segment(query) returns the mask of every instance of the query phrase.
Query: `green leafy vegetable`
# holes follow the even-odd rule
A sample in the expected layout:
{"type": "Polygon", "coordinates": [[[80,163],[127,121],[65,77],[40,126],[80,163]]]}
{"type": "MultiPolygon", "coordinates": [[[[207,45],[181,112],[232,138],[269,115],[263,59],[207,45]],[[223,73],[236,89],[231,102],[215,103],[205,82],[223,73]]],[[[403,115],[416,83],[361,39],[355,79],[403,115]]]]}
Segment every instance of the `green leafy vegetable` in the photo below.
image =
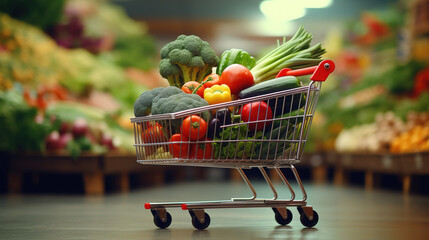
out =
{"type": "Polygon", "coordinates": [[[220,138],[215,138],[212,144],[214,148],[214,153],[213,157],[222,159],[241,158],[250,158],[261,144],[261,142],[257,139],[264,139],[262,131],[256,132],[254,136],[250,136],[248,131],[248,127],[246,124],[242,124],[224,128],[220,134],[220,138]],[[236,141],[241,140],[243,141],[236,141]]]}
{"type": "Polygon", "coordinates": [[[44,141],[46,136],[54,129],[59,127],[56,122],[51,123],[47,117],[39,123],[35,121],[37,113],[37,109],[27,105],[18,91],[11,90],[4,92],[0,91],[0,125],[2,129],[0,136],[0,152],[16,152],[35,151],[40,152],[44,150],[44,141]]]}
{"type": "Polygon", "coordinates": [[[224,69],[230,65],[235,64],[240,64],[244,66],[250,70],[254,67],[256,63],[256,59],[247,52],[243,50],[239,49],[230,49],[223,52],[220,58],[219,63],[216,69],[216,74],[221,75],[224,69]]]}

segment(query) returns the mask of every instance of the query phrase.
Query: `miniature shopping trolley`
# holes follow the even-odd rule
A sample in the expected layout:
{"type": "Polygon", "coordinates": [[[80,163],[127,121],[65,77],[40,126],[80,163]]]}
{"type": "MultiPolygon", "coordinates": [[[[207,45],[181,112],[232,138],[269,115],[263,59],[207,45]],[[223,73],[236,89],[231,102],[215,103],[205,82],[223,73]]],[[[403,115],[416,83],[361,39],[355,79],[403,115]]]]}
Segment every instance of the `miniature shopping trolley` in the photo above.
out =
{"type": "Polygon", "coordinates": [[[308,85],[243,99],[196,108],[169,114],[163,114],[132,118],[131,120],[134,125],[135,147],[139,164],[194,166],[224,168],[235,168],[239,173],[253,194],[251,198],[232,198],[232,200],[179,202],[145,203],[144,207],[151,210],[155,225],[160,228],[166,228],[171,224],[172,218],[166,208],[181,208],[190,212],[193,226],[198,229],[206,229],[210,223],[210,218],[204,209],[271,207],[275,214],[275,220],[282,225],[288,225],[292,219],[292,212],[286,207],[296,207],[300,215],[300,222],[307,227],[312,227],[316,225],[319,219],[317,212],[313,210],[312,206],[307,205],[307,195],[294,164],[300,161],[313,117],[323,81],[333,72],[335,65],[331,60],[324,60],[318,66],[294,70],[286,69],[281,70],[277,77],[312,75],[308,85]],[[257,198],[257,194],[243,169],[258,168],[273,193],[273,198],[269,199],[257,198]],[[266,168],[274,169],[290,192],[290,199],[278,199],[277,191],[267,173],[266,168]],[[302,199],[295,199],[295,191],[281,170],[290,168],[302,194],[302,199]],[[187,124],[196,124],[200,127],[208,129],[206,133],[197,132],[197,137],[186,136],[184,132],[187,124]],[[257,119],[243,117],[244,108],[250,107],[257,119]],[[213,119],[208,124],[206,119],[207,114],[213,119]],[[197,118],[196,123],[188,120],[193,116],[197,118]],[[267,112],[271,110],[275,114],[271,118],[267,112]],[[210,125],[215,118],[214,125],[210,125]]]}

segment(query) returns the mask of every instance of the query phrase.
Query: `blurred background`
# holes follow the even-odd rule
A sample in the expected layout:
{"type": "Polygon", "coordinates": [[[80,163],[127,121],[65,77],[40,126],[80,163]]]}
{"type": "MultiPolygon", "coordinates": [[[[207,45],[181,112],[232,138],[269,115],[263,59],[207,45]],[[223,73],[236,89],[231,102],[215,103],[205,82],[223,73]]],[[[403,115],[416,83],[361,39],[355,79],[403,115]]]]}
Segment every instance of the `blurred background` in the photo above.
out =
{"type": "Polygon", "coordinates": [[[173,1],[163,0],[33,0],[30,5],[26,0],[1,0],[0,5],[0,147],[0,193],[60,193],[101,194],[180,181],[222,180],[237,181],[237,174],[224,169],[203,169],[142,166],[136,163],[132,123],[134,101],[143,91],[169,84],[159,75],[160,48],[181,34],[196,35],[207,41],[218,56],[228,48],[241,48],[257,58],[276,47],[278,41],[292,36],[301,24],[313,36],[312,45],[320,42],[327,52],[323,57],[334,60],[337,68],[323,86],[303,160],[300,165],[304,180],[338,184],[355,183],[367,188],[377,187],[392,188],[399,192],[428,194],[424,184],[429,174],[429,0],[360,0],[305,0],[300,1],[278,0],[222,0],[212,1],[190,0],[173,1]]]}

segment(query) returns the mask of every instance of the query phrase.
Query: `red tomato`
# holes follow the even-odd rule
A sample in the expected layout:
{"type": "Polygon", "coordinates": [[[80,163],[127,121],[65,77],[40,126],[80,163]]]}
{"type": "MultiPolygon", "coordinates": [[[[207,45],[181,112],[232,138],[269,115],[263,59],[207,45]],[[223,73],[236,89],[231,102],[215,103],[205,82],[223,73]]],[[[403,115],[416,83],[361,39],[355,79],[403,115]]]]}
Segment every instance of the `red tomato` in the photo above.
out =
{"type": "Polygon", "coordinates": [[[212,151],[213,149],[211,143],[198,143],[194,144],[191,144],[191,149],[190,158],[201,159],[211,159],[212,155],[212,151]]]}
{"type": "MultiPolygon", "coordinates": [[[[143,130],[142,135],[142,139],[143,143],[151,143],[155,144],[161,142],[165,142],[166,140],[165,136],[164,135],[164,131],[161,125],[155,122],[151,122],[151,123],[147,122],[146,124],[146,128],[143,130]]],[[[148,156],[156,152],[156,150],[157,146],[153,145],[154,146],[146,146],[145,148],[145,152],[148,156]]]]}
{"type": "Polygon", "coordinates": [[[203,82],[209,80],[207,79],[211,78],[211,80],[207,82],[203,85],[205,88],[209,88],[213,86],[214,85],[221,85],[220,82],[220,76],[214,73],[209,75],[204,78],[203,82]]]}
{"type": "Polygon", "coordinates": [[[142,132],[142,138],[143,142],[148,143],[164,142],[165,140],[162,126],[158,123],[154,122],[155,123],[149,123],[149,121],[146,125],[146,129],[142,132]]]}
{"type": "MultiPolygon", "coordinates": [[[[264,120],[268,120],[273,118],[273,114],[271,109],[265,102],[261,101],[257,102],[249,103],[243,106],[241,113],[241,117],[244,122],[257,121],[264,120]]],[[[265,125],[267,127],[269,122],[262,122],[260,123],[253,123],[249,124],[249,129],[253,131],[255,129],[259,131],[264,129],[265,125]]]]}
{"type": "MultiPolygon", "coordinates": [[[[195,89],[201,84],[195,81],[189,81],[184,84],[181,89],[186,93],[188,94],[192,94],[195,89]]],[[[205,88],[203,84],[197,91],[196,94],[197,94],[201,97],[204,98],[204,92],[205,88]]]]}
{"type": "Polygon", "coordinates": [[[188,158],[189,154],[188,155],[190,148],[189,150],[189,145],[188,141],[189,141],[186,137],[181,134],[174,134],[170,139],[169,150],[173,157],[178,158],[188,158]]]}
{"type": "Polygon", "coordinates": [[[192,115],[184,119],[181,128],[181,134],[185,136],[191,140],[198,140],[204,138],[206,134],[207,130],[207,122],[202,118],[196,115],[192,115]]]}
{"type": "Polygon", "coordinates": [[[225,84],[229,86],[231,91],[231,94],[236,95],[238,95],[240,91],[253,85],[254,85],[254,79],[252,74],[249,69],[248,70],[245,66],[238,64],[233,64],[225,68],[221,75],[220,80],[221,84],[225,84]]]}

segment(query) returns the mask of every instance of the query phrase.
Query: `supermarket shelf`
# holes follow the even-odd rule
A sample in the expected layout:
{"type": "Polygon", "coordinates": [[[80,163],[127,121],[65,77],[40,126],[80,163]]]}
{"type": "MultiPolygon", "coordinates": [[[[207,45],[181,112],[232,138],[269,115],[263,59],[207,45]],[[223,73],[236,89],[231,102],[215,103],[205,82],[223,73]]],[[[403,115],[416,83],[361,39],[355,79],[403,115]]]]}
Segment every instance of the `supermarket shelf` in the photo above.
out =
{"type": "MultiPolygon", "coordinates": [[[[429,176],[429,152],[412,153],[402,154],[395,154],[349,153],[348,154],[332,152],[321,152],[317,153],[305,153],[302,158],[301,162],[295,165],[298,168],[310,168],[313,183],[325,183],[329,181],[329,172],[331,169],[333,173],[332,180],[335,185],[347,185],[348,172],[359,172],[364,173],[364,180],[365,188],[369,190],[374,188],[377,182],[377,176],[385,174],[398,176],[402,183],[402,189],[404,194],[409,194],[412,181],[412,176],[429,176]]],[[[272,170],[272,179],[280,182],[280,178],[276,178],[276,174],[272,170]]],[[[241,180],[237,173],[235,177],[237,181],[241,180]]]]}
{"type": "Polygon", "coordinates": [[[423,152],[419,153],[397,154],[349,154],[327,153],[325,155],[326,161],[328,164],[346,169],[356,170],[371,171],[383,173],[410,174],[422,174],[424,175],[429,174],[429,152],[423,152]]]}
{"type": "Polygon", "coordinates": [[[346,179],[345,175],[347,171],[360,171],[365,173],[365,188],[370,189],[374,188],[374,174],[391,174],[398,175],[402,181],[402,189],[405,195],[410,192],[411,182],[411,176],[416,175],[429,175],[429,152],[398,154],[372,154],[368,153],[362,154],[340,154],[331,152],[325,154],[326,162],[334,168],[334,178],[333,180],[335,184],[341,185],[345,183],[346,179]]]}
{"type": "Polygon", "coordinates": [[[429,33],[429,0],[420,0],[416,2],[415,3],[412,9],[413,17],[413,24],[414,30],[413,28],[414,35],[419,36],[427,36],[429,33]]]}
{"type": "MultiPolygon", "coordinates": [[[[65,173],[82,174],[85,192],[87,194],[104,194],[105,190],[104,177],[108,175],[116,175],[116,184],[121,191],[129,191],[129,175],[135,173],[144,177],[142,181],[157,185],[163,184],[165,171],[174,167],[146,165],[137,164],[135,155],[111,154],[103,155],[84,154],[77,159],[72,158],[66,154],[51,154],[47,155],[33,154],[24,154],[8,156],[7,162],[3,156],[0,161],[3,172],[7,174],[7,187],[9,192],[19,193],[22,189],[22,178],[24,173],[65,173]]],[[[412,176],[421,175],[429,176],[429,152],[402,154],[376,154],[364,153],[346,154],[331,152],[320,152],[316,153],[305,153],[300,162],[296,164],[296,168],[306,168],[310,169],[313,183],[328,183],[328,171],[333,170],[333,183],[337,185],[347,184],[347,174],[352,171],[365,173],[365,188],[372,189],[376,183],[376,174],[385,174],[396,175],[402,180],[402,187],[405,194],[409,194],[412,181],[412,176]]],[[[242,181],[237,171],[232,168],[231,181],[242,181]]],[[[274,171],[269,171],[270,177],[275,181],[281,181],[274,171]]],[[[179,175],[173,177],[180,178],[180,172],[175,168],[174,173],[179,175]]],[[[199,176],[200,180],[205,176],[199,176]]],[[[200,175],[205,175],[202,171],[200,175]]]]}
{"type": "Polygon", "coordinates": [[[165,167],[155,166],[142,166],[136,163],[136,159],[135,155],[126,155],[118,153],[110,153],[105,155],[83,154],[77,159],[73,158],[65,153],[55,153],[46,155],[36,154],[21,154],[13,155],[8,157],[8,191],[11,193],[20,193],[22,190],[22,179],[24,173],[32,173],[37,174],[41,173],[76,174],[81,174],[83,178],[84,188],[86,194],[95,194],[99,195],[105,193],[105,183],[104,178],[108,175],[116,175],[115,184],[119,187],[120,191],[128,191],[130,186],[129,179],[129,174],[134,173],[143,173],[152,184],[162,184],[164,180],[164,175],[165,167]]]}

